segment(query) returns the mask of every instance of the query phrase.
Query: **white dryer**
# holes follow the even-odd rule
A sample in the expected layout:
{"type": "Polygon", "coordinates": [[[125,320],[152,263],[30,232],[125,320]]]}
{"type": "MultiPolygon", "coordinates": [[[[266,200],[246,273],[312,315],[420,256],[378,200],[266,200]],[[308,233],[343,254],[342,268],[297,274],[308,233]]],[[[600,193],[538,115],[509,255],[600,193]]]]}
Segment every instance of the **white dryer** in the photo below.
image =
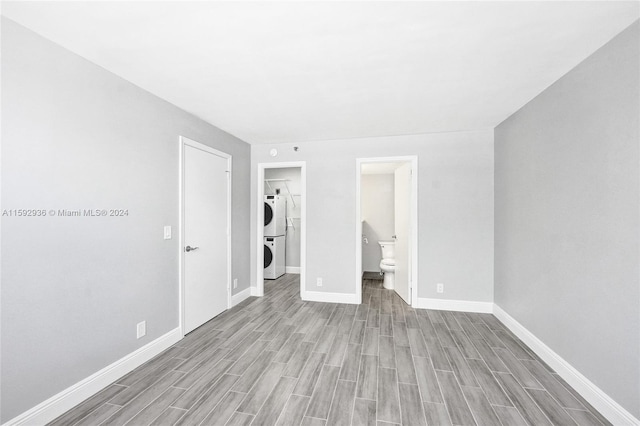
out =
{"type": "Polygon", "coordinates": [[[264,200],[264,236],[280,236],[286,234],[286,198],[279,195],[265,195],[264,200]]]}
{"type": "Polygon", "coordinates": [[[264,236],[264,279],[276,279],[285,274],[285,244],[286,236],[273,236],[275,237],[264,236]]]}

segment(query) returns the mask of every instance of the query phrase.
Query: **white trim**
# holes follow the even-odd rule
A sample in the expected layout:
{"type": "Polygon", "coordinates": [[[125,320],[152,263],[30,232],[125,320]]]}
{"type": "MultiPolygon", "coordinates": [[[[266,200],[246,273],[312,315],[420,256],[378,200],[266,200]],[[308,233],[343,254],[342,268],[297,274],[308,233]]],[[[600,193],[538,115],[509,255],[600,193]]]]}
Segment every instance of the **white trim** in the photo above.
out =
{"type": "Polygon", "coordinates": [[[179,155],[179,174],[178,179],[179,183],[178,188],[179,192],[178,197],[179,212],[178,225],[178,245],[177,249],[179,274],[178,275],[178,304],[179,314],[178,318],[179,322],[179,328],[181,331],[182,336],[184,336],[184,317],[183,306],[184,302],[183,287],[183,278],[184,274],[183,267],[183,249],[184,245],[183,230],[184,215],[183,212],[183,186],[184,164],[183,166],[184,157],[182,137],[180,135],[178,147],[179,155]]]}
{"type": "Polygon", "coordinates": [[[176,343],[182,339],[181,328],[176,328],[171,331],[82,380],[5,423],[2,426],[46,424],[98,392],[176,343]]]}
{"type": "Polygon", "coordinates": [[[301,269],[300,267],[286,266],[285,269],[285,273],[290,274],[300,274],[301,269]]]}
{"type": "Polygon", "coordinates": [[[235,306],[243,301],[249,297],[252,296],[252,288],[250,287],[243,290],[236,294],[232,295],[232,303],[231,301],[232,306],[235,306]]]}
{"type": "Polygon", "coordinates": [[[418,156],[398,156],[394,157],[356,158],[356,214],[355,218],[356,222],[355,235],[356,259],[356,267],[355,288],[357,304],[362,302],[362,232],[361,207],[361,165],[367,163],[393,162],[404,163],[409,163],[411,166],[411,194],[410,211],[411,259],[410,284],[411,290],[411,307],[418,308],[418,244],[418,156]]]}
{"type": "Polygon", "coordinates": [[[262,297],[264,294],[264,244],[264,213],[263,209],[264,201],[264,166],[258,164],[257,175],[257,199],[256,232],[256,280],[254,290],[255,288],[255,296],[262,297]]]}
{"type": "Polygon", "coordinates": [[[559,355],[496,304],[494,304],[494,315],[528,346],[586,400],[614,425],[640,425],[640,421],[627,411],[559,355]]]}
{"type": "Polygon", "coordinates": [[[493,302],[484,302],[460,300],[434,299],[433,298],[418,298],[417,308],[424,309],[440,310],[464,312],[487,313],[493,313],[493,302]]]}
{"type": "Polygon", "coordinates": [[[281,168],[300,168],[300,265],[299,269],[300,279],[300,293],[302,300],[305,300],[306,264],[306,231],[307,227],[306,214],[306,161],[295,161],[289,162],[257,163],[257,200],[256,207],[257,211],[256,220],[256,272],[255,285],[252,289],[252,295],[260,297],[264,295],[264,237],[263,233],[264,229],[264,173],[265,169],[281,168]]]}
{"type": "Polygon", "coordinates": [[[233,306],[232,303],[232,237],[233,221],[232,206],[233,198],[232,194],[233,168],[233,163],[232,156],[217,150],[211,150],[224,155],[227,159],[227,177],[228,175],[227,184],[227,296],[227,309],[229,309],[233,306]]]}
{"type": "Polygon", "coordinates": [[[320,292],[312,291],[306,291],[305,296],[301,300],[307,301],[320,302],[331,303],[354,304],[359,304],[361,303],[355,294],[337,293],[320,292]]]}
{"type": "Polygon", "coordinates": [[[184,336],[184,252],[182,249],[184,246],[183,234],[184,236],[184,202],[183,198],[184,194],[184,149],[185,145],[207,152],[226,159],[228,176],[227,183],[227,278],[226,286],[227,290],[227,310],[232,307],[231,281],[232,271],[232,248],[231,244],[232,238],[232,157],[231,155],[190,139],[183,136],[179,136],[179,244],[178,248],[179,258],[179,323],[182,334],[184,336]]]}

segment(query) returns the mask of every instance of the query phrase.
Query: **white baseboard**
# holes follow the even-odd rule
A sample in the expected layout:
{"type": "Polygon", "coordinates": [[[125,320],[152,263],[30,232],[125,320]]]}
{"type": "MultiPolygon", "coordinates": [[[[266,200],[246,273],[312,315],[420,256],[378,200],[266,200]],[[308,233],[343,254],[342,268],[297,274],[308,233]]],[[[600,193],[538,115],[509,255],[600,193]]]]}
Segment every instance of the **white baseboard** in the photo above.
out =
{"type": "Polygon", "coordinates": [[[494,304],[490,302],[483,302],[459,300],[436,299],[430,298],[418,298],[417,304],[416,308],[423,309],[443,310],[452,311],[486,313],[492,313],[494,304]]]}
{"type": "Polygon", "coordinates": [[[157,355],[183,338],[180,328],[177,328],[131,353],[99,371],[64,390],[4,424],[3,426],[24,425],[33,425],[46,424],[111,384],[123,376],[157,355]]]}
{"type": "Polygon", "coordinates": [[[310,291],[305,291],[302,296],[302,300],[309,301],[331,303],[358,304],[355,294],[335,293],[322,292],[310,291]]]}
{"type": "Polygon", "coordinates": [[[232,295],[232,301],[231,303],[232,307],[235,306],[252,295],[252,288],[250,287],[234,295],[232,295]]]}
{"type": "Polygon", "coordinates": [[[300,274],[300,267],[286,266],[285,269],[285,273],[289,274],[300,274]]]}
{"type": "Polygon", "coordinates": [[[250,295],[252,296],[261,297],[263,296],[263,292],[258,291],[258,288],[256,287],[250,287],[250,295]]]}
{"type": "Polygon", "coordinates": [[[553,369],[586,400],[614,425],[640,425],[640,421],[627,411],[565,360],[501,308],[494,304],[494,315],[553,369]]]}

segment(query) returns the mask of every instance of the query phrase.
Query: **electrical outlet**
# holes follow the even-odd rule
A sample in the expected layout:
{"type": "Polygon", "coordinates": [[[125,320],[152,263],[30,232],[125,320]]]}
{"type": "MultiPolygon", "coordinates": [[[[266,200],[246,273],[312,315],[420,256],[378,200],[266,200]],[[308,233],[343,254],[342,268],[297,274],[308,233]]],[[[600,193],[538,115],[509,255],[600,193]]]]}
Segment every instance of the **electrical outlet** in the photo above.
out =
{"type": "Polygon", "coordinates": [[[233,281],[233,289],[236,289],[237,287],[238,282],[237,278],[234,278],[233,281]]]}
{"type": "Polygon", "coordinates": [[[323,279],[319,277],[317,279],[317,285],[318,287],[322,287],[323,285],[323,279]]]}
{"type": "Polygon", "coordinates": [[[137,338],[139,339],[144,336],[146,335],[146,321],[143,321],[137,324],[137,338]]]}
{"type": "Polygon", "coordinates": [[[443,293],[444,291],[444,284],[442,283],[437,283],[437,293],[443,293]]]}

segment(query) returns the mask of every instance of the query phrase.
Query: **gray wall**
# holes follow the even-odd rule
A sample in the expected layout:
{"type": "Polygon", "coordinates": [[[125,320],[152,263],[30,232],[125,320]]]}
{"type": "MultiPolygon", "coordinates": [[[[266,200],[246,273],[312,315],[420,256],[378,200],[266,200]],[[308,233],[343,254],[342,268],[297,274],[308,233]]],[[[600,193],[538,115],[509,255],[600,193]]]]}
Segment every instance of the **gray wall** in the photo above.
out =
{"type": "Polygon", "coordinates": [[[300,202],[301,186],[301,169],[299,168],[287,168],[265,169],[264,173],[265,179],[287,179],[286,186],[284,182],[270,182],[270,188],[265,184],[264,195],[271,194],[270,189],[280,189],[280,194],[286,197],[287,203],[287,223],[286,246],[285,265],[288,267],[300,267],[300,259],[301,253],[300,249],[301,239],[300,226],[301,206],[300,202]]]}
{"type": "Polygon", "coordinates": [[[630,27],[497,127],[495,138],[495,298],[498,305],[636,417],[640,417],[640,360],[639,205],[639,50],[639,26],[637,21],[630,27]]]}
{"type": "Polygon", "coordinates": [[[394,185],[395,179],[394,174],[363,174],[361,178],[361,217],[363,221],[362,233],[367,237],[368,243],[362,243],[362,271],[380,271],[381,249],[378,240],[390,240],[395,233],[395,223],[394,219],[395,211],[394,185]]]}
{"type": "Polygon", "coordinates": [[[78,217],[2,218],[2,276],[1,312],[2,363],[1,367],[2,423],[94,373],[178,326],[178,135],[184,135],[233,155],[233,276],[239,280],[238,292],[249,286],[248,222],[250,147],[243,142],[44,39],[5,18],[2,22],[2,209],[34,209],[121,208],[130,210],[128,218],[84,218],[78,217]],[[147,336],[136,341],[136,323],[147,320],[147,336]],[[163,241],[163,225],[172,225],[175,239],[163,241]]]}
{"type": "Polygon", "coordinates": [[[255,282],[256,253],[255,240],[256,230],[257,164],[270,162],[307,161],[307,263],[305,290],[355,294],[356,172],[356,158],[417,155],[419,172],[418,204],[419,262],[418,297],[438,298],[493,302],[493,130],[484,131],[310,142],[292,144],[252,145],[252,180],[251,235],[252,278],[255,282]],[[444,294],[436,294],[435,289],[437,282],[445,282],[446,290],[444,294]],[[279,155],[271,158],[268,151],[277,147],[279,155]],[[323,277],[323,287],[316,287],[316,277],[323,277]],[[299,146],[299,150],[294,152],[293,146],[299,146]]]}

